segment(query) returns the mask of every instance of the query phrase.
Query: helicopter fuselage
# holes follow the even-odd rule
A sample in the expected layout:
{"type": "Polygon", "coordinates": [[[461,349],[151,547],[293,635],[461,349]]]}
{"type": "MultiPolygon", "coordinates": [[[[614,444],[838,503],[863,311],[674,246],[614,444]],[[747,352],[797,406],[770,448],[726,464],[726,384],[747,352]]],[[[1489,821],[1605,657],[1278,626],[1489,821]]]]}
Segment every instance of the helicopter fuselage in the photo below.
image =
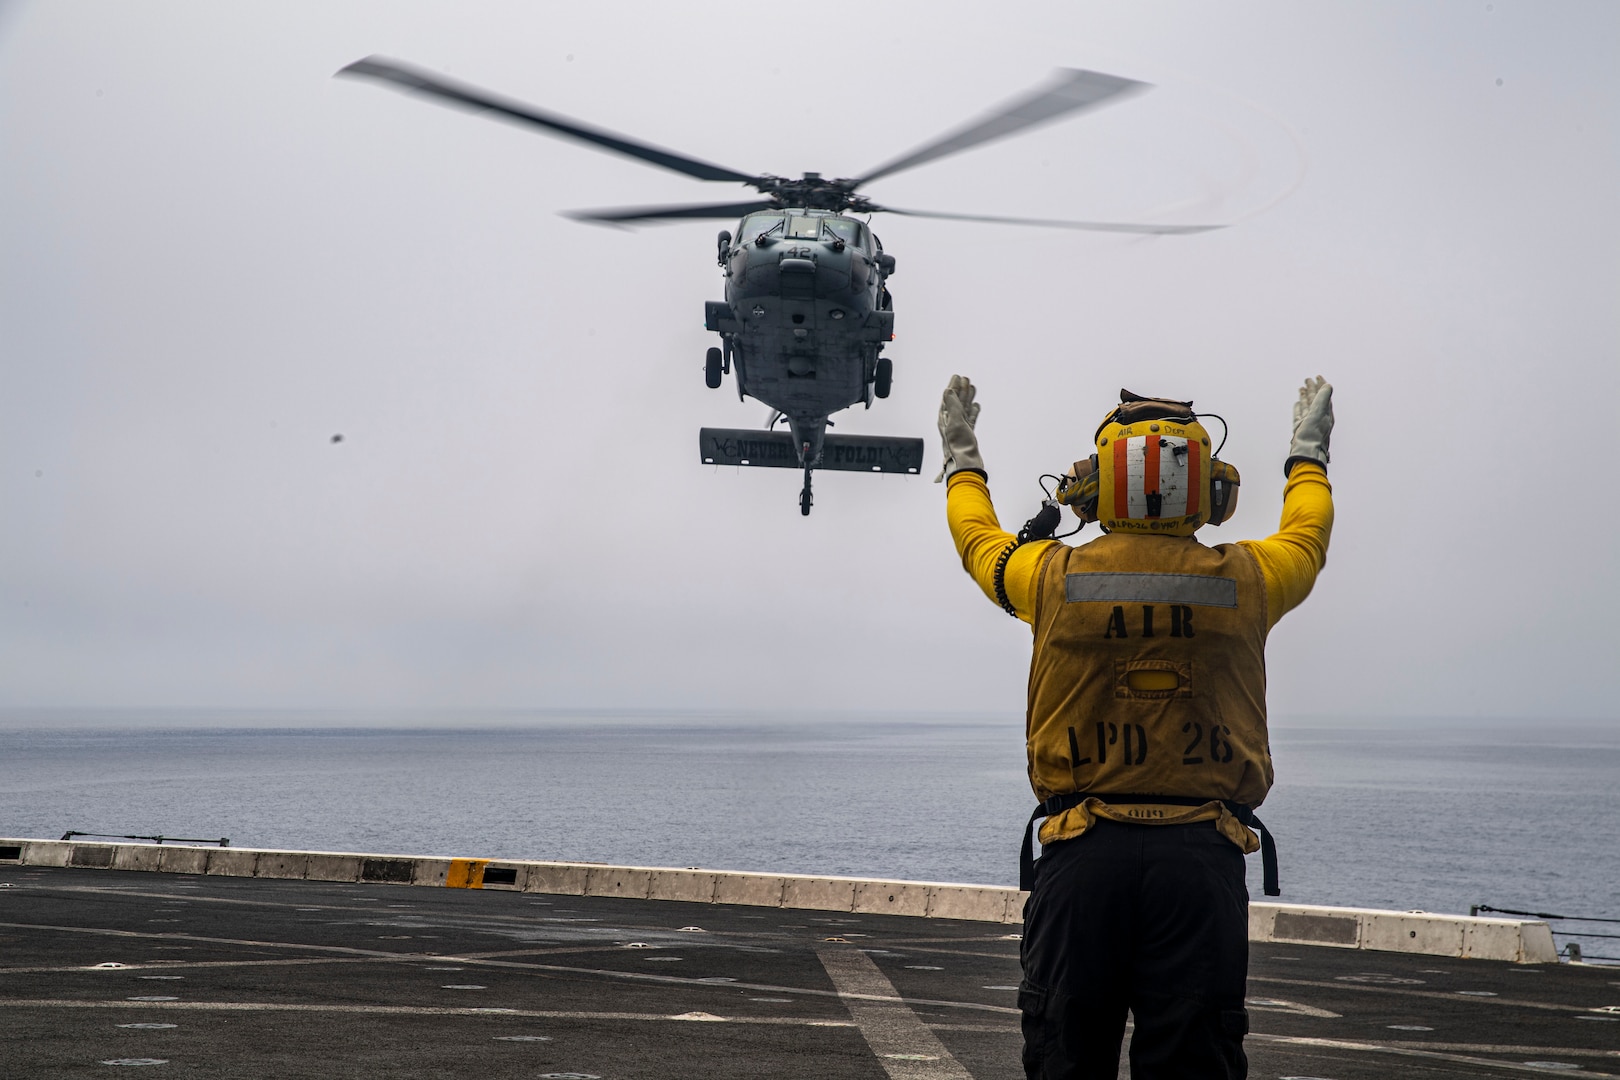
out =
{"type": "Polygon", "coordinates": [[[789,422],[801,466],[812,468],[820,461],[829,415],[888,393],[887,360],[880,366],[882,348],[893,337],[893,312],[886,281],[895,264],[864,222],[828,210],[785,207],[751,214],[743,219],[734,238],[722,233],[719,259],[726,278],[725,300],[707,304],[706,326],[723,338],[724,369],[735,374],[739,396],[751,396],[776,410],[789,422]]]}

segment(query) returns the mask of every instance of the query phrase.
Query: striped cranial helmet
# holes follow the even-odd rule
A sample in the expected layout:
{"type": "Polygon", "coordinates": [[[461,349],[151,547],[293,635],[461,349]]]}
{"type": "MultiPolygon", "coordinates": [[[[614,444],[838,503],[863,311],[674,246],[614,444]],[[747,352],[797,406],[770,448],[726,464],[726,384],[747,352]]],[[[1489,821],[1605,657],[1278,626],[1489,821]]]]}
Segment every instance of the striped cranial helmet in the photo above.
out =
{"type": "Polygon", "coordinates": [[[1213,457],[1210,438],[1189,402],[1144,397],[1121,390],[1121,404],[1106,417],[1095,435],[1096,454],[1087,462],[1075,463],[1068,493],[1060,489],[1059,500],[1069,503],[1086,519],[1099,521],[1106,530],[1173,536],[1190,536],[1205,523],[1221,524],[1235,510],[1238,479],[1237,470],[1213,457]]]}

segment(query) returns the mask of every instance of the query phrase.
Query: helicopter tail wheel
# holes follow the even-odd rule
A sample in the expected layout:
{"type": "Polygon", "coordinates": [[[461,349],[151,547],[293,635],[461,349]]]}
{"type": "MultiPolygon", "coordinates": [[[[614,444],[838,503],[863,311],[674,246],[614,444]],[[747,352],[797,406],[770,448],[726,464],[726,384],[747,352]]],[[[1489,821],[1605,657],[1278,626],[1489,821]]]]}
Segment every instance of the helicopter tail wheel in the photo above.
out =
{"type": "Polygon", "coordinates": [[[804,483],[799,500],[801,515],[806,516],[810,514],[813,503],[812,488],[812,470],[806,468],[804,476],[804,483]]]}
{"type": "Polygon", "coordinates": [[[722,351],[716,347],[712,347],[707,350],[705,366],[705,382],[710,389],[720,388],[722,380],[722,351]]]}
{"type": "Polygon", "coordinates": [[[893,364],[891,358],[883,357],[877,360],[874,384],[874,393],[877,398],[888,398],[892,385],[892,374],[893,364]]]}

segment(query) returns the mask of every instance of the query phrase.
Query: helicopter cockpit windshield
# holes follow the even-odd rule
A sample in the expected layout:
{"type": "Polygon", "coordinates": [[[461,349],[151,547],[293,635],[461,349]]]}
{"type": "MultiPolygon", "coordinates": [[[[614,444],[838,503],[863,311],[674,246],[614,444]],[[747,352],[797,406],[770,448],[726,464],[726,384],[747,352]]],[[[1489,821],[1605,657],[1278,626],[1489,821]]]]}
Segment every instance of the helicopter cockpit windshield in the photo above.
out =
{"type": "Polygon", "coordinates": [[[866,231],[860,222],[843,217],[793,214],[787,218],[785,232],[786,239],[815,240],[845,244],[862,248],[870,247],[866,231]]]}
{"type": "Polygon", "coordinates": [[[792,239],[815,240],[821,239],[823,222],[827,219],[817,216],[809,216],[793,215],[788,219],[787,238],[792,239]]]}
{"type": "Polygon", "coordinates": [[[745,219],[740,227],[740,236],[748,240],[780,232],[784,226],[784,218],[779,214],[765,213],[751,215],[745,219]]]}

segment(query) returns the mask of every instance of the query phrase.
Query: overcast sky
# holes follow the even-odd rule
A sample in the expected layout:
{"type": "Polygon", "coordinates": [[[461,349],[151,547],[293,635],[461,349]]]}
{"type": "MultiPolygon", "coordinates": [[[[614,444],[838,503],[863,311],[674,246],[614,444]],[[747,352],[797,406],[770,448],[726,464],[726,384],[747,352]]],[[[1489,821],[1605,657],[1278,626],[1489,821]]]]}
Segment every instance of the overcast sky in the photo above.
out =
{"type": "Polygon", "coordinates": [[[1620,5],[1609,3],[967,3],[646,3],[35,3],[0,8],[0,706],[647,707],[1022,711],[1030,633],[987,601],[960,569],[945,527],[935,417],[940,388],[957,371],[981,386],[981,440],[1002,521],[1013,529],[1037,508],[1036,476],[1078,458],[1120,387],[1192,399],[1233,426],[1224,456],[1243,471],[1241,511],[1205,542],[1264,536],[1276,526],[1293,396],[1303,375],[1324,374],[1336,385],[1332,475],[1339,516],[1328,567],[1309,601],[1274,630],[1268,656],[1273,716],[1615,718],[1620,695],[1614,430],[1620,363],[1620,5]],[[742,197],[742,188],[704,183],[331,74],[368,53],[387,54],[745,172],[856,174],[1022,91],[1062,65],[1152,82],[1149,94],[873,184],[874,200],[944,211],[1233,225],[1210,235],[1148,239],[880,217],[873,223],[897,261],[894,396],[837,418],[838,430],[927,437],[926,477],[820,474],[814,515],[799,517],[795,473],[701,466],[698,427],[763,425],[767,408],[703,386],[703,301],[722,297],[710,221],[617,232],[571,222],[561,209],[742,197]]]}

